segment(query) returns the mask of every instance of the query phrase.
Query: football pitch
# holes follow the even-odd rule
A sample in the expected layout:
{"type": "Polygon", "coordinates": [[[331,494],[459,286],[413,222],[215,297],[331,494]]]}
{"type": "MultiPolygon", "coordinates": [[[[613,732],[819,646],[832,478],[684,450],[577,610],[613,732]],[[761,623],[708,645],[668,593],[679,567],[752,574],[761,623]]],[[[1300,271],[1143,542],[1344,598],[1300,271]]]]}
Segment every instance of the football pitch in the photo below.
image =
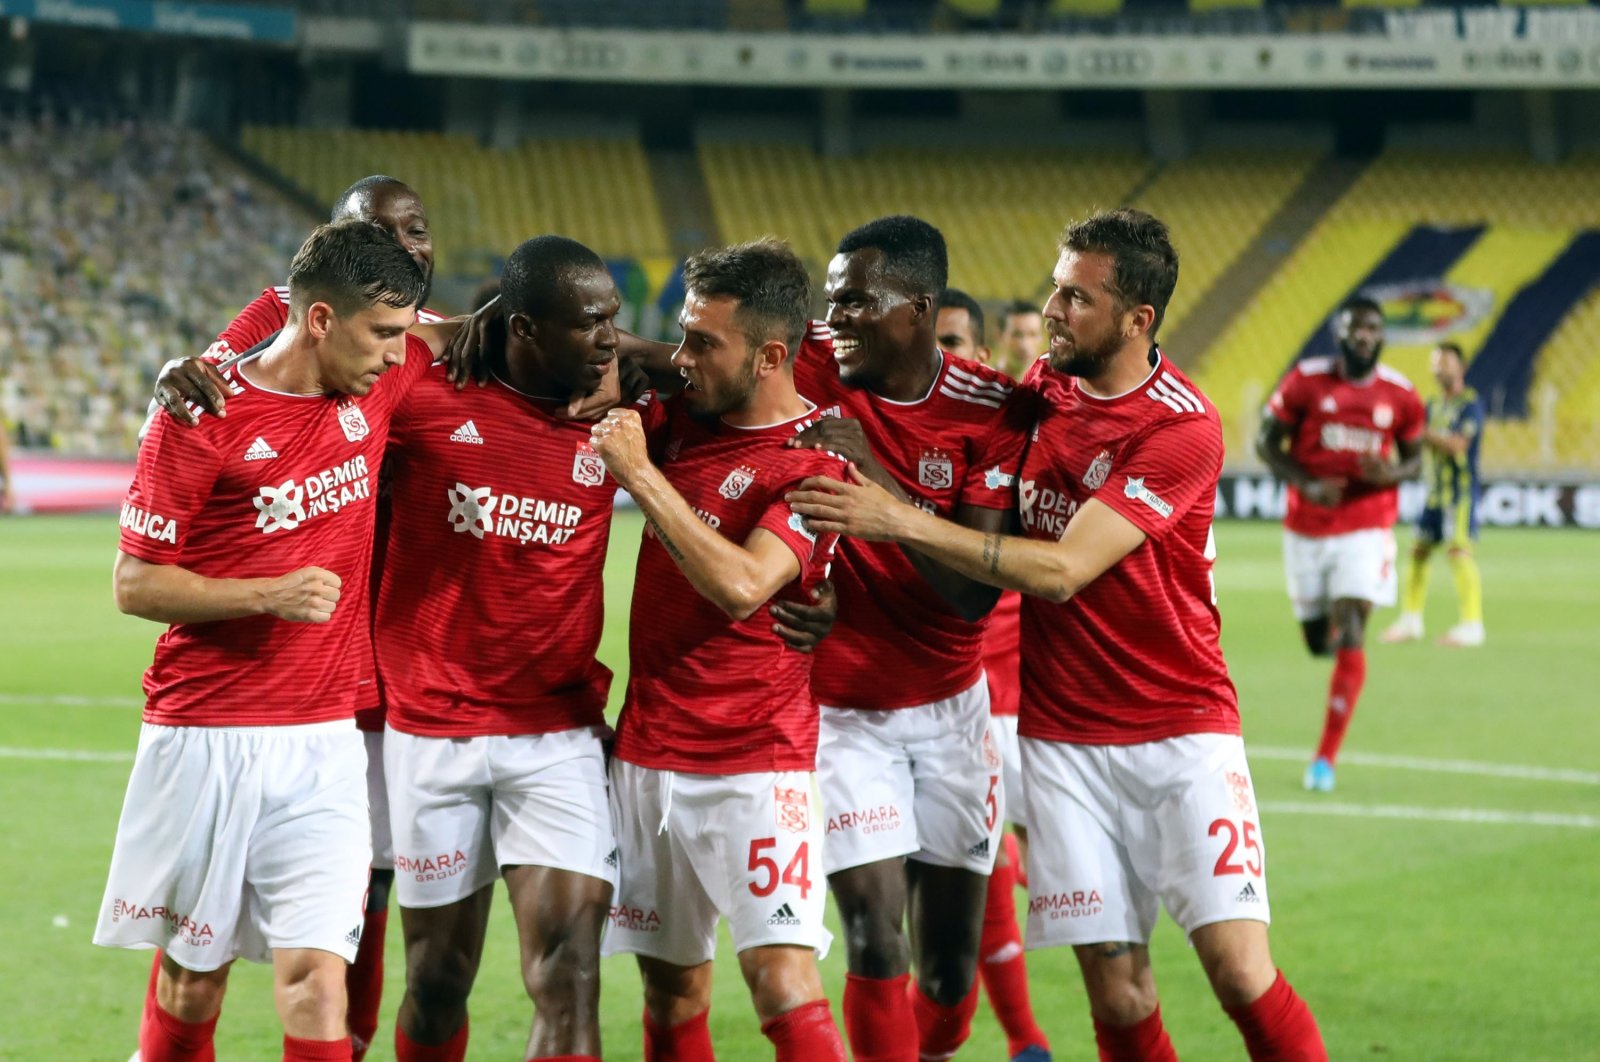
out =
{"type": "MultiPolygon", "coordinates": [[[[1392,611],[1376,617],[1367,684],[1332,794],[1303,793],[1299,777],[1319,731],[1329,665],[1306,657],[1286,604],[1276,526],[1219,524],[1217,580],[1228,660],[1238,686],[1269,857],[1275,958],[1317,1014],[1333,1060],[1600,1060],[1600,935],[1596,917],[1600,862],[1600,572],[1594,535],[1564,531],[1487,531],[1481,546],[1489,645],[1476,651],[1374,644],[1392,611]]],[[[0,824],[9,868],[0,895],[0,1059],[125,1060],[134,1047],[149,953],[96,949],[90,941],[139,722],[139,682],[159,627],[115,612],[108,579],[118,529],[113,517],[0,519],[0,721],[0,824]]],[[[1151,945],[1168,1032],[1185,1060],[1243,1059],[1237,1032],[1215,1004],[1181,934],[1165,919],[1151,945]]],[[[515,933],[501,892],[472,1005],[471,1057],[519,1060],[529,1015],[517,968],[515,933]]],[[[1059,1060],[1092,1060],[1096,1055],[1078,974],[1067,950],[1030,954],[1033,1001],[1059,1060]]],[[[237,965],[216,1040],[224,1060],[278,1059],[280,1042],[266,968],[237,965]]],[[[770,1059],[724,933],[710,1025],[723,1062],[770,1059]]],[[[639,517],[619,513],[607,570],[609,619],[602,655],[617,673],[614,707],[624,686],[628,605],[639,517]]],[[[607,1059],[639,1059],[641,992],[629,958],[605,964],[602,1018],[607,1059]]],[[[371,1059],[391,1058],[392,1021],[403,983],[397,915],[391,915],[383,1022],[371,1059]]],[[[1002,1060],[1005,1042],[985,1005],[960,1059],[1002,1060]]],[[[1454,621],[1449,570],[1437,557],[1428,619],[1431,637],[1454,621]]],[[[822,966],[836,1019],[845,968],[839,942],[822,966]]]]}

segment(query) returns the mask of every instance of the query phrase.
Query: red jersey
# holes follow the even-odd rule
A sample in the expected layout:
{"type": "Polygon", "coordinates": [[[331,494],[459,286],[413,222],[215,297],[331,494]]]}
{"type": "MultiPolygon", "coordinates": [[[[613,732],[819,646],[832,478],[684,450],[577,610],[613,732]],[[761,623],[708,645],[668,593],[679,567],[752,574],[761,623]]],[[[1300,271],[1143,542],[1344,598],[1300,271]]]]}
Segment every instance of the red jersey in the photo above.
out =
{"type": "Polygon", "coordinates": [[[280,576],[312,564],[334,572],[349,589],[328,624],[287,622],[268,615],[172,626],[157,641],[154,663],[145,675],[145,721],[162,725],[249,726],[302,724],[350,718],[357,706],[357,682],[372,668],[365,589],[372,549],[377,474],[394,408],[432,361],[428,347],[408,338],[406,362],[384,373],[366,396],[294,396],[257,387],[236,364],[223,372],[236,391],[225,419],[207,417],[191,429],[160,416],[140,449],[134,478],[122,510],[120,549],[147,562],[180,566],[205,577],[239,579],[280,576]]]}
{"type": "MultiPolygon", "coordinates": [[[[1026,402],[1012,399],[1013,382],[995,369],[940,351],[940,368],[928,394],[914,402],[896,402],[841,382],[827,326],[813,321],[796,359],[796,387],[828,415],[860,419],[874,456],[918,506],[948,520],[962,503],[1009,512],[1015,505],[1015,476],[1027,438],[1026,402]]],[[[974,685],[981,676],[984,621],[967,622],[920,576],[898,544],[842,539],[832,573],[838,596],[838,622],[817,649],[813,684],[821,701],[832,706],[881,710],[917,706],[952,696],[974,685]]]]}
{"type": "Polygon", "coordinates": [[[1394,452],[1396,439],[1411,442],[1420,438],[1427,424],[1424,406],[1411,383],[1399,372],[1380,363],[1364,381],[1350,382],[1340,373],[1336,357],[1306,358],[1287,373],[1269,400],[1269,412],[1292,431],[1289,454],[1311,477],[1340,477],[1349,481],[1340,504],[1332,508],[1307,503],[1293,485],[1288,488],[1285,528],[1299,534],[1318,537],[1393,526],[1398,516],[1398,487],[1381,487],[1359,482],[1359,457],[1366,453],[1387,458],[1394,452]]]}
{"type": "Polygon", "coordinates": [[[983,644],[983,664],[990,696],[990,711],[992,715],[1016,716],[1019,712],[1020,686],[1021,595],[1013,591],[1004,591],[990,614],[983,644]]]}
{"type": "MultiPolygon", "coordinates": [[[[265,290],[247,305],[219,335],[203,356],[209,360],[221,361],[250,349],[283,328],[287,322],[290,298],[288,286],[283,285],[265,290]]],[[[357,723],[362,730],[382,731],[384,723],[381,692],[378,687],[375,668],[370,665],[359,679],[357,723]]],[[[368,598],[360,607],[367,609],[371,600],[375,599],[382,568],[382,546],[388,521],[387,504],[380,489],[378,523],[375,541],[379,549],[373,559],[368,598]]],[[[443,316],[426,308],[418,308],[418,323],[430,323],[444,320],[443,316]]],[[[345,605],[353,604],[353,599],[346,599],[345,605]]]]}
{"type": "Polygon", "coordinates": [[[1125,745],[1196,733],[1240,733],[1237,699],[1219,644],[1220,622],[1212,581],[1214,500],[1223,460],[1222,426],[1215,408],[1181,372],[1161,357],[1143,384],[1110,400],[1096,397],[1040,359],[1024,378],[1040,399],[1034,439],[1022,468],[1019,492],[1023,532],[1032,539],[1058,540],[1079,508],[1094,497],[1145,531],[1145,542],[1063,604],[1028,595],[1023,598],[1020,735],[1079,744],[1125,745]]]}
{"type": "MultiPolygon", "coordinates": [[[[616,757],[645,767],[709,775],[814,769],[820,716],[811,687],[812,656],[791,651],[772,630],[773,622],[765,606],[743,621],[734,620],[693,588],[647,525],[638,558],[630,623],[630,676],[615,747],[616,757]]],[[[797,555],[801,574],[774,597],[800,601],[825,575],[835,536],[816,537],[783,498],[810,475],[842,476],[841,460],[819,451],[786,448],[784,442],[813,421],[815,414],[769,427],[743,428],[694,420],[681,402],[668,402],[666,423],[653,433],[652,451],[663,474],[699,516],[725,537],[742,545],[757,527],[775,534],[797,555]]]]}
{"type": "Polygon", "coordinates": [[[373,630],[389,725],[400,731],[431,737],[526,734],[601,725],[612,673],[596,659],[604,618],[603,573],[616,485],[589,444],[591,422],[557,417],[563,403],[526,396],[500,380],[458,392],[439,363],[411,393],[394,417],[388,460],[390,524],[373,630]]]}

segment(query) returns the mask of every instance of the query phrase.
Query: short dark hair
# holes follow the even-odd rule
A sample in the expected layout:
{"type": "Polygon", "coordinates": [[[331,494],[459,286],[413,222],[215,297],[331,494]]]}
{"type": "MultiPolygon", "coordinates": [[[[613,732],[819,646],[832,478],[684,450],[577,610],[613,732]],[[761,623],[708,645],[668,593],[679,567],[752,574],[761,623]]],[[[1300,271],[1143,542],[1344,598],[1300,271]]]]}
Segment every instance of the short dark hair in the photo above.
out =
{"type": "Polygon", "coordinates": [[[1178,278],[1179,261],[1167,225],[1149,213],[1133,208],[1124,207],[1097,213],[1067,226],[1060,236],[1059,247],[1063,251],[1109,255],[1114,262],[1109,288],[1121,312],[1138,305],[1151,305],[1155,315],[1150,331],[1152,340],[1159,329],[1178,278]]]}
{"type": "Polygon", "coordinates": [[[373,192],[380,187],[393,186],[416,194],[406,183],[392,176],[377,174],[364,177],[355,182],[346,189],[335,199],[329,219],[335,222],[354,217],[370,220],[364,213],[358,213],[350,208],[350,200],[354,197],[360,196],[364,211],[370,203],[373,192]]]}
{"type": "Polygon", "coordinates": [[[523,313],[535,318],[546,317],[552,311],[566,284],[580,274],[606,270],[605,262],[597,253],[578,241],[560,235],[542,235],[522,242],[507,259],[500,280],[501,304],[506,314],[523,313]]]}
{"type": "Polygon", "coordinates": [[[983,308],[979,302],[963,290],[954,288],[946,288],[939,298],[938,308],[960,308],[967,312],[974,346],[984,346],[985,318],[983,308]]]}
{"type": "Polygon", "coordinates": [[[363,220],[351,219],[319,226],[302,245],[289,266],[290,313],[302,313],[315,301],[327,302],[340,317],[349,316],[379,303],[396,308],[419,305],[427,294],[428,282],[409,254],[387,232],[363,220]]]}
{"type": "Polygon", "coordinates": [[[1341,315],[1345,313],[1372,312],[1382,316],[1382,307],[1377,300],[1365,294],[1358,293],[1347,298],[1341,305],[1338,311],[1341,315]]]}
{"type": "Polygon", "coordinates": [[[1000,318],[1002,331],[1008,329],[1012,318],[1019,315],[1028,314],[1042,315],[1042,308],[1038,304],[1022,299],[1015,299],[1008,303],[1002,312],[1000,318]]]}
{"type": "Polygon", "coordinates": [[[687,259],[683,272],[686,291],[705,297],[728,297],[738,302],[734,317],[750,346],[755,349],[772,340],[782,340],[792,357],[803,341],[810,313],[812,292],[809,275],[800,259],[785,241],[770,236],[743,243],[700,252],[687,259]]]}
{"type": "Polygon", "coordinates": [[[1463,349],[1458,342],[1452,340],[1448,340],[1436,344],[1436,349],[1448,352],[1452,354],[1464,365],[1468,362],[1463,349]]]}
{"type": "Polygon", "coordinates": [[[883,271],[901,285],[906,294],[937,297],[944,291],[948,277],[948,259],[946,242],[940,230],[924,220],[906,215],[891,215],[871,221],[847,233],[839,242],[835,253],[847,254],[866,249],[878,249],[884,256],[883,271]]]}

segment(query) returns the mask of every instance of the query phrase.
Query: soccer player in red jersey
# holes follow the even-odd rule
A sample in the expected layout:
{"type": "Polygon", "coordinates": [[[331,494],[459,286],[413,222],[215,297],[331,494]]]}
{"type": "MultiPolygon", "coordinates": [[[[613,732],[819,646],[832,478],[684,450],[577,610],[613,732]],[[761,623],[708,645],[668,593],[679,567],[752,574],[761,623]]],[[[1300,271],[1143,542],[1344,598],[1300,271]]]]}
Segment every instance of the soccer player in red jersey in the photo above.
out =
{"type": "MultiPolygon", "coordinates": [[[[349,1016],[355,1062],[360,1062],[377,1031],[383,980],[383,957],[394,857],[390,831],[382,749],[384,715],[372,667],[358,680],[361,692],[355,720],[366,739],[373,856],[361,946],[347,973],[349,1016]]],[[[229,389],[212,366],[262,343],[285,326],[289,313],[289,290],[286,285],[268,289],[243,308],[202,357],[170,363],[158,381],[151,418],[159,407],[187,425],[199,422],[186,400],[192,397],[197,407],[221,416],[229,389]]],[[[333,222],[355,219],[374,224],[390,233],[416,263],[430,288],[434,269],[432,240],[425,208],[419,195],[401,180],[383,175],[370,175],[355,182],[336,199],[330,215],[333,222]]],[[[418,309],[418,322],[437,322],[441,316],[424,307],[418,309]]],[[[381,568],[381,548],[373,567],[374,591],[381,568]]],[[[386,517],[380,504],[379,525],[386,517]]],[[[140,438],[149,431],[148,419],[140,438]]]]}
{"type": "Polygon", "coordinates": [[[1284,544],[1289,596],[1308,649],[1315,656],[1334,655],[1322,736],[1303,782],[1307,790],[1332,791],[1337,756],[1367,677],[1364,643],[1372,606],[1393,606],[1397,595],[1396,550],[1392,529],[1398,515],[1398,483],[1420,473],[1426,414],[1414,387],[1401,373],[1379,363],[1384,337],[1383,310],[1374,300],[1358,295],[1342,305],[1334,323],[1341,354],[1303,360],[1287,373],[1267,403],[1255,450],[1276,476],[1288,484],[1284,544]]]}
{"type": "MultiPolygon", "coordinates": [[[[1016,842],[1001,845],[988,885],[979,955],[979,974],[1006,1037],[1012,1062],[1049,1062],[1049,1041],[1035,1019],[1029,997],[1026,962],[1015,910],[1014,893],[1020,874],[1014,859],[1020,847],[1016,842]]],[[[983,664],[990,700],[991,731],[1002,761],[1005,819],[1025,845],[1017,719],[1020,696],[1020,594],[1005,590],[991,612],[983,643],[983,664]]],[[[939,299],[936,333],[941,350],[990,365],[992,358],[984,336],[984,313],[980,304],[964,291],[947,287],[939,299]]]]}
{"type": "Polygon", "coordinates": [[[413,260],[385,234],[363,221],[322,226],[302,247],[290,269],[291,313],[277,340],[226,372],[235,415],[186,429],[164,418],[153,426],[124,506],[114,591],[121,610],[169,624],[145,680],[148,704],[95,940],[109,946],[158,947],[166,951],[139,1037],[144,1062],[207,1057],[230,963],[239,956],[273,963],[285,1058],[349,1058],[343,966],[356,956],[371,850],[363,744],[353,725],[357,679],[370,666],[363,595],[337,609],[342,587],[365,588],[371,554],[376,473],[395,404],[432,361],[430,344],[406,336],[427,285],[413,260]]]}
{"type": "Polygon", "coordinates": [[[1022,536],[978,533],[900,502],[858,472],[849,483],[819,481],[790,499],[817,529],[904,543],[976,578],[1024,593],[1021,729],[1024,791],[1031,832],[1029,945],[1072,945],[1082,969],[1102,1060],[1174,1060],[1177,1056],[1163,1027],[1147,945],[1161,903],[1189,936],[1217,997],[1238,1026],[1252,1060],[1326,1060],[1327,1054],[1310,1010],[1275,967],[1269,950],[1264,848],[1233,688],[1222,656],[1212,574],[1214,497],[1224,454],[1218,411],[1152,343],[1177,277],[1177,259],[1164,224],[1139,210],[1119,209],[1077,222],[1065,231],[1045,311],[1050,353],[1023,381],[1038,399],[1037,420],[1019,484],[1022,536]]]}
{"type": "Polygon", "coordinates": [[[700,253],[685,263],[684,343],[674,357],[688,384],[681,396],[653,410],[649,432],[635,410],[615,410],[593,429],[593,447],[649,520],[638,561],[630,626],[630,674],[610,775],[623,876],[605,948],[636,954],[645,989],[645,1058],[665,1062],[708,1062],[713,1056],[707,1025],[718,916],[726,917],[762,1029],[782,1062],[844,1062],[843,1046],[824,995],[815,957],[831,939],[824,925],[826,889],[819,869],[823,814],[815,786],[818,722],[809,657],[788,651],[759,613],[775,596],[799,599],[824,576],[834,539],[815,536],[784,500],[784,494],[821,470],[843,471],[839,458],[784,444],[819,411],[795,391],[794,358],[806,332],[810,285],[803,265],[786,245],[771,239],[700,253]]]}
{"type": "Polygon", "coordinates": [[[537,1009],[524,1058],[599,1059],[599,948],[618,867],[607,795],[603,714],[612,673],[595,658],[603,628],[603,571],[616,485],[589,444],[591,422],[564,415],[574,397],[596,392],[616,358],[619,295],[603,260],[583,244],[554,235],[521,243],[506,261],[501,298],[508,317],[502,347],[488,350],[491,384],[458,393],[442,364],[435,365],[395,413],[388,459],[390,519],[373,634],[388,713],[383,743],[407,961],[407,988],[399,1012],[394,1046],[400,1062],[460,1062],[468,1046],[467,1002],[481,959],[495,881],[504,877],[518,929],[524,984],[537,1009]]]}
{"type": "MultiPolygon", "coordinates": [[[[843,1003],[845,1023],[856,1059],[893,1062],[954,1053],[969,1033],[987,883],[1003,826],[1000,757],[989,733],[989,704],[981,657],[984,621],[997,593],[893,544],[842,542],[834,568],[841,622],[819,649],[813,684],[823,705],[818,769],[828,820],[825,854],[829,878],[845,930],[849,970],[843,1003]],[[908,909],[914,924],[909,946],[904,928],[908,909]],[[913,945],[917,980],[909,981],[913,945]]],[[[999,531],[1014,503],[1014,476],[1025,441],[1025,424],[1016,418],[1010,378],[937,348],[937,303],[946,283],[947,251],[940,231],[918,218],[894,216],[871,221],[843,237],[827,270],[827,325],[813,328],[794,370],[799,391],[832,415],[806,430],[795,442],[839,453],[899,497],[970,526],[999,531]]]]}

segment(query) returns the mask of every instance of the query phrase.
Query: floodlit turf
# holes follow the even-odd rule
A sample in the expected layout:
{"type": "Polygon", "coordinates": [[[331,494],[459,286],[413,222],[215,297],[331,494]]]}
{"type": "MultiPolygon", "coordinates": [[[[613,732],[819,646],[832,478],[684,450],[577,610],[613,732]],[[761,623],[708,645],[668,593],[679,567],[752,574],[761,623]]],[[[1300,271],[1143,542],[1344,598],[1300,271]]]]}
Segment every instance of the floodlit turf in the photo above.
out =
{"type": "MultiPolygon", "coordinates": [[[[1482,650],[1453,651],[1422,645],[1370,648],[1370,681],[1347,744],[1349,752],[1576,770],[1575,779],[1554,780],[1344,764],[1336,794],[1313,797],[1300,791],[1301,758],[1317,737],[1328,666],[1305,658],[1283,596],[1278,530],[1265,525],[1220,525],[1217,583],[1225,619],[1225,643],[1241,697],[1270,855],[1275,957],[1317,1013],[1334,1059],[1568,1060],[1600,1058],[1600,932],[1594,927],[1600,848],[1600,718],[1595,691],[1600,688],[1600,539],[1580,532],[1488,531],[1481,550],[1490,639],[1482,650]],[[1355,817],[1378,808],[1550,812],[1567,825],[1355,817]],[[1306,806],[1346,808],[1350,815],[1308,814],[1306,806]]],[[[128,768],[127,762],[24,758],[25,749],[131,753],[138,728],[138,684],[158,628],[115,613],[108,588],[116,522],[99,518],[0,520],[0,721],[0,804],[7,870],[0,894],[0,1059],[124,1060],[133,1047],[149,953],[104,950],[89,944],[128,768]]],[[[1212,1002],[1192,955],[1169,922],[1153,944],[1167,1027],[1185,1060],[1243,1058],[1235,1030],[1212,1002]]],[[[518,1059],[529,1013],[515,966],[514,935],[501,895],[473,1006],[472,1057],[518,1059]]],[[[1054,950],[1030,955],[1034,1000],[1060,1060],[1095,1058],[1081,988],[1070,955],[1054,950]]],[[[279,1042],[265,969],[239,964],[218,1034],[218,1056],[226,1060],[277,1059],[279,1042]]],[[[724,938],[711,1027],[723,1062],[770,1058],[724,938]]],[[[619,958],[604,967],[604,1031],[608,1059],[638,1059],[641,997],[630,961],[619,958]]],[[[623,678],[628,594],[639,521],[620,517],[610,564],[606,658],[623,678]]],[[[396,922],[390,933],[384,1024],[372,1059],[386,1058],[402,974],[396,922]]],[[[1005,1045],[985,1007],[961,1059],[1002,1059],[1005,1045]]],[[[1431,636],[1453,620],[1450,578],[1440,558],[1428,615],[1431,636]]],[[[841,948],[823,964],[836,1016],[843,975],[841,948]]]]}

